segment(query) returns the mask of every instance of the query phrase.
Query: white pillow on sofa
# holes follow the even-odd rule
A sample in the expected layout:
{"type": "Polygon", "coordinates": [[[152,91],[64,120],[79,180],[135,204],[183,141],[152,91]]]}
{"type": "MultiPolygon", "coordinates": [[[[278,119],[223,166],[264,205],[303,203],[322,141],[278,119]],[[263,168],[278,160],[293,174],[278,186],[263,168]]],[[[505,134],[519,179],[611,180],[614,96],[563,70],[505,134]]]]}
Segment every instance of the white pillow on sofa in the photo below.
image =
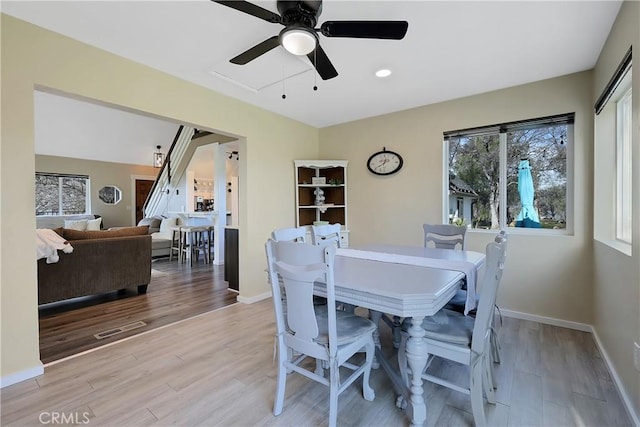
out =
{"type": "Polygon", "coordinates": [[[87,229],[88,220],[86,219],[82,219],[80,220],[64,220],[64,228],[77,230],[82,231],[86,231],[87,229]]]}
{"type": "Polygon", "coordinates": [[[99,231],[101,228],[102,217],[91,220],[87,220],[86,226],[86,230],[95,231],[99,231]]]}
{"type": "Polygon", "coordinates": [[[177,217],[171,217],[167,218],[163,218],[160,225],[160,232],[163,233],[171,233],[173,226],[174,228],[177,224],[177,217]]]}
{"type": "Polygon", "coordinates": [[[173,236],[173,229],[177,224],[177,217],[171,217],[169,218],[163,218],[160,225],[159,231],[151,233],[152,240],[172,240],[173,236]]]}

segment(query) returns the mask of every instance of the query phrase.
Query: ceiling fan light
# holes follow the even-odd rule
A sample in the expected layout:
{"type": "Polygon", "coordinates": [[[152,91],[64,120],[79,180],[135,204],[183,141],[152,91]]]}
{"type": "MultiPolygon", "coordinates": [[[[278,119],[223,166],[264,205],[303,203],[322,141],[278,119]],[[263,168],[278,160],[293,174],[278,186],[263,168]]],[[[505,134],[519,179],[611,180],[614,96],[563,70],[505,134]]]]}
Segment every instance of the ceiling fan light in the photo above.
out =
{"type": "Polygon", "coordinates": [[[281,34],[281,44],[287,51],[295,55],[307,55],[315,49],[317,44],[317,36],[315,33],[304,28],[285,28],[281,34]]]}

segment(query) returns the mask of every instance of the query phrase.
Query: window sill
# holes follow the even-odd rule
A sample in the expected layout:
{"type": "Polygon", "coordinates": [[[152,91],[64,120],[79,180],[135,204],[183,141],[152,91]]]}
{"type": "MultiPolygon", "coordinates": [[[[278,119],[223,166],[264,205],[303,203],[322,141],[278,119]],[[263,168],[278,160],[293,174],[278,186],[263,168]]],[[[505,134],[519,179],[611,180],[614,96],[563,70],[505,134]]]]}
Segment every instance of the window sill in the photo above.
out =
{"type": "Polygon", "coordinates": [[[594,240],[603,244],[627,256],[632,257],[632,244],[628,243],[617,240],[605,240],[597,238],[594,238],[594,240]]]}
{"type": "MultiPolygon", "coordinates": [[[[568,229],[546,229],[534,228],[509,227],[504,229],[507,234],[514,235],[521,235],[542,237],[549,236],[564,236],[571,237],[575,234],[568,229]]],[[[496,234],[502,230],[496,229],[477,229],[471,228],[467,229],[467,233],[490,234],[496,234]]]]}

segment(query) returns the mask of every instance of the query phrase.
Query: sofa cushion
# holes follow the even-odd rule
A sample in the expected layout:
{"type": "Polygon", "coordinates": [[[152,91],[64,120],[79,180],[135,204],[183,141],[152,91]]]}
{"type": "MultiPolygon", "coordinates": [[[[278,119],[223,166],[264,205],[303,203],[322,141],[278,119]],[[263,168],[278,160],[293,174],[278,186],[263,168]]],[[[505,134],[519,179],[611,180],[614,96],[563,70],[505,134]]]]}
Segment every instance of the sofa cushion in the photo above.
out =
{"type": "Polygon", "coordinates": [[[70,229],[83,231],[87,229],[87,225],[88,221],[87,219],[80,219],[76,220],[64,220],[64,228],[66,229],[70,229]]]}
{"type": "Polygon", "coordinates": [[[140,226],[148,225],[150,229],[159,229],[161,224],[162,218],[156,217],[151,217],[149,218],[144,218],[139,221],[137,225],[140,226]]]}
{"type": "Polygon", "coordinates": [[[157,232],[151,233],[152,241],[160,240],[165,241],[171,241],[173,236],[172,230],[168,232],[157,232]]]}
{"type": "Polygon", "coordinates": [[[141,235],[147,235],[149,227],[147,226],[137,226],[133,227],[125,227],[111,230],[83,231],[65,228],[63,231],[63,237],[69,241],[78,240],[82,240],[102,238],[108,238],[141,235]]]}
{"type": "Polygon", "coordinates": [[[162,233],[169,233],[173,230],[171,229],[176,226],[178,218],[176,217],[171,217],[167,218],[163,218],[160,225],[160,230],[158,230],[162,233]]]}
{"type": "Polygon", "coordinates": [[[171,244],[172,244],[171,240],[163,239],[152,239],[152,250],[165,249],[171,248],[171,244]]]}
{"type": "Polygon", "coordinates": [[[64,227],[64,221],[67,220],[96,219],[97,215],[87,214],[82,214],[80,215],[50,215],[36,216],[36,228],[49,228],[64,227]]]}
{"type": "Polygon", "coordinates": [[[91,220],[87,220],[86,229],[86,230],[95,231],[101,230],[102,217],[91,220]]]}

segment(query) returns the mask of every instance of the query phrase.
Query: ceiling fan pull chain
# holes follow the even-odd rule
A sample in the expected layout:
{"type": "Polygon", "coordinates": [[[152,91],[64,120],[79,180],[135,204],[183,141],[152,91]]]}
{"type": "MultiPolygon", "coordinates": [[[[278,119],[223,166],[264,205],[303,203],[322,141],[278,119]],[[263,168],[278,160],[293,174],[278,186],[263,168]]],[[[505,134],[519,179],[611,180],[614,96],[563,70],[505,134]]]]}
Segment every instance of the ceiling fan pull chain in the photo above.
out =
{"type": "Polygon", "coordinates": [[[283,91],[282,98],[283,100],[286,99],[285,88],[285,69],[284,64],[283,62],[282,73],[282,93],[283,91]]]}
{"type": "Polygon", "coordinates": [[[317,49],[318,48],[314,49],[314,83],[313,90],[316,91],[317,91],[317,66],[316,68],[317,62],[317,49]]]}

